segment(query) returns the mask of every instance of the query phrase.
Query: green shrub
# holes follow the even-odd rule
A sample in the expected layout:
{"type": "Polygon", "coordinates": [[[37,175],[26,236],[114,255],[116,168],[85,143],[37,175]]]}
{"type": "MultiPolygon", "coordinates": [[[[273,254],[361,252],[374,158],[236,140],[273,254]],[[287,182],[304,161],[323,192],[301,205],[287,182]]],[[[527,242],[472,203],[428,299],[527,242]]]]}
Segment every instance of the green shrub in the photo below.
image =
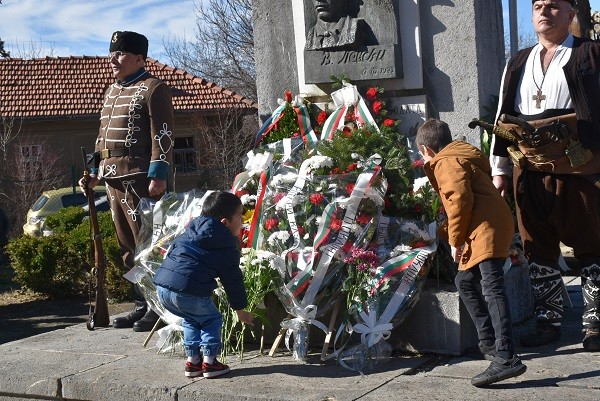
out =
{"type": "Polygon", "coordinates": [[[46,227],[52,230],[56,233],[67,233],[69,232],[82,223],[82,222],[87,213],[80,207],[75,206],[71,207],[67,207],[49,215],[46,219],[45,223],[46,227]]]}
{"type": "MultiPolygon", "coordinates": [[[[53,298],[61,298],[88,295],[88,273],[94,264],[94,258],[89,219],[82,221],[85,213],[81,214],[76,208],[65,208],[59,212],[49,215],[47,221],[51,222],[54,234],[47,237],[36,237],[22,236],[10,242],[6,250],[11,260],[15,275],[15,281],[27,288],[36,292],[48,295],[53,298]]],[[[120,250],[110,212],[98,212],[98,221],[106,263],[106,277],[105,286],[108,297],[118,300],[127,299],[131,291],[131,283],[122,277],[125,272],[120,254],[120,250]]]]}

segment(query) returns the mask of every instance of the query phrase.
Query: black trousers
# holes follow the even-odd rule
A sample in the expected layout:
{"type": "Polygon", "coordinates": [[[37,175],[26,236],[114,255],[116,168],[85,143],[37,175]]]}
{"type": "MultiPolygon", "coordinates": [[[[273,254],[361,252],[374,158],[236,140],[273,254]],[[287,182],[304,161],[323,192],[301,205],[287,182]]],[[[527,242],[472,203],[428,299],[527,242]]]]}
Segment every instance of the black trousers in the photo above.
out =
{"type": "Polygon", "coordinates": [[[514,344],[512,338],[512,325],[508,303],[504,287],[503,266],[506,260],[502,257],[483,261],[471,269],[460,271],[456,274],[455,282],[460,296],[476,327],[480,344],[491,345],[495,343],[496,349],[502,358],[509,359],[514,355],[514,344]]]}

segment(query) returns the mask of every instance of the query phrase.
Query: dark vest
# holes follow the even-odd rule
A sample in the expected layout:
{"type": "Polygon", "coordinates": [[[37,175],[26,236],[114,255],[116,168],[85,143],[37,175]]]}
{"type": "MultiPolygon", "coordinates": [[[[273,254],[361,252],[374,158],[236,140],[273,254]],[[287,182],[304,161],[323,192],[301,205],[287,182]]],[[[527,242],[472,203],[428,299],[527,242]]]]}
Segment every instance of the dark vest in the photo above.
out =
{"type": "MultiPolygon", "coordinates": [[[[577,125],[580,141],[585,148],[596,150],[600,149],[600,96],[600,43],[583,38],[575,37],[573,48],[570,59],[563,68],[571,98],[573,102],[578,121],[577,125]]],[[[534,47],[531,47],[520,51],[508,62],[502,90],[502,102],[499,114],[519,115],[514,106],[519,84],[527,58],[534,47]]],[[[508,157],[506,149],[511,143],[506,140],[496,136],[495,145],[492,151],[493,155],[508,157]]]]}

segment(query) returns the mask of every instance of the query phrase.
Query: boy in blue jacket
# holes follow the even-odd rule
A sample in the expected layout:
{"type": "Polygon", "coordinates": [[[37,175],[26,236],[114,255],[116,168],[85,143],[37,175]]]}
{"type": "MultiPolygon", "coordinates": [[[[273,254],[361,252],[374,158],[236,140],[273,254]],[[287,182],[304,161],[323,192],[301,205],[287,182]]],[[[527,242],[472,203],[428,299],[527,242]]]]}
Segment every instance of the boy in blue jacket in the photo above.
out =
{"type": "Polygon", "coordinates": [[[190,378],[202,375],[206,378],[214,378],[229,372],[229,367],[217,361],[216,356],[222,347],[221,338],[222,315],[211,299],[212,292],[217,286],[216,278],[219,278],[226,292],[230,305],[236,312],[240,321],[252,325],[253,315],[244,309],[247,305],[247,298],[242,273],[239,266],[240,254],[238,237],[242,226],[242,204],[237,196],[228,192],[213,192],[207,196],[203,204],[202,215],[192,220],[184,232],[174,242],[161,266],[156,273],[153,281],[156,286],[159,300],[168,311],[183,318],[182,322],[185,348],[188,357],[185,367],[185,375],[190,378]]]}

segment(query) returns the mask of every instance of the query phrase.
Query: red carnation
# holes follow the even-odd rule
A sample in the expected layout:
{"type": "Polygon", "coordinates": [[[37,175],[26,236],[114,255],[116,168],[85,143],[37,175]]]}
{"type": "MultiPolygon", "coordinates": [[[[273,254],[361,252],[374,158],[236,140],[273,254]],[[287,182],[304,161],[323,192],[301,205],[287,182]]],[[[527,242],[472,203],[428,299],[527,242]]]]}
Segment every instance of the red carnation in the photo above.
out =
{"type": "Polygon", "coordinates": [[[305,236],[303,235],[307,232],[306,231],[303,226],[298,226],[297,229],[298,227],[298,232],[300,235],[301,236],[305,236]]]}
{"type": "Polygon", "coordinates": [[[418,204],[414,206],[416,207],[414,208],[417,213],[421,213],[422,211],[423,210],[421,205],[418,204]]]}
{"type": "Polygon", "coordinates": [[[342,220],[334,218],[331,221],[330,226],[332,230],[338,231],[341,229],[342,225],[342,220]]]}
{"type": "Polygon", "coordinates": [[[240,190],[235,193],[237,195],[235,196],[242,197],[244,195],[246,195],[250,193],[247,190],[243,189],[241,190],[240,190]]]}
{"type": "Polygon", "coordinates": [[[383,125],[389,127],[393,127],[395,124],[395,120],[387,118],[389,119],[383,119],[383,125]]]}
{"type": "Polygon", "coordinates": [[[348,253],[352,248],[352,242],[346,242],[342,248],[341,248],[343,252],[348,253]]]}
{"type": "Polygon", "coordinates": [[[346,185],[345,189],[348,195],[352,195],[350,194],[352,193],[355,186],[353,183],[350,183],[346,185]]]}
{"type": "Polygon", "coordinates": [[[286,90],[284,93],[286,102],[290,103],[292,100],[292,92],[290,90],[286,90]]]}
{"type": "Polygon", "coordinates": [[[317,122],[319,125],[323,125],[327,119],[327,113],[323,111],[322,111],[318,114],[317,118],[317,122]]]}
{"type": "Polygon", "coordinates": [[[351,164],[347,167],[346,172],[350,172],[355,170],[358,166],[357,163],[353,163],[351,164]]]}
{"type": "Polygon", "coordinates": [[[413,248],[419,248],[426,247],[428,244],[426,242],[422,241],[419,241],[414,244],[413,248]]]}
{"type": "Polygon", "coordinates": [[[378,91],[375,87],[371,87],[367,90],[366,95],[367,99],[372,100],[376,99],[378,92],[378,91]]]}
{"type": "Polygon", "coordinates": [[[341,172],[342,171],[338,168],[336,167],[332,169],[330,173],[332,175],[340,174],[341,172]]]}
{"type": "Polygon", "coordinates": [[[357,222],[361,224],[368,224],[371,220],[371,215],[367,213],[361,213],[357,218],[357,222]]]}
{"type": "Polygon", "coordinates": [[[383,107],[383,106],[382,102],[378,101],[375,101],[372,106],[373,111],[375,114],[379,114],[381,111],[383,107]]]}
{"type": "Polygon", "coordinates": [[[392,203],[390,199],[388,198],[390,197],[384,197],[384,207],[386,208],[390,208],[392,205],[392,203]]]}
{"type": "Polygon", "coordinates": [[[284,196],[285,198],[285,194],[283,193],[278,193],[274,195],[274,203],[277,204],[284,196]]]}
{"type": "Polygon", "coordinates": [[[276,218],[270,218],[265,220],[265,228],[270,231],[278,227],[279,223],[278,219],[276,218]]]}
{"type": "Polygon", "coordinates": [[[344,137],[349,138],[353,137],[352,136],[352,131],[350,127],[344,126],[342,132],[344,137]]]}
{"type": "Polygon", "coordinates": [[[314,204],[317,205],[323,202],[324,198],[322,194],[319,193],[315,193],[309,196],[309,201],[314,204]]]}
{"type": "Polygon", "coordinates": [[[413,168],[419,168],[424,166],[424,160],[420,159],[416,159],[412,164],[413,168]]]}

